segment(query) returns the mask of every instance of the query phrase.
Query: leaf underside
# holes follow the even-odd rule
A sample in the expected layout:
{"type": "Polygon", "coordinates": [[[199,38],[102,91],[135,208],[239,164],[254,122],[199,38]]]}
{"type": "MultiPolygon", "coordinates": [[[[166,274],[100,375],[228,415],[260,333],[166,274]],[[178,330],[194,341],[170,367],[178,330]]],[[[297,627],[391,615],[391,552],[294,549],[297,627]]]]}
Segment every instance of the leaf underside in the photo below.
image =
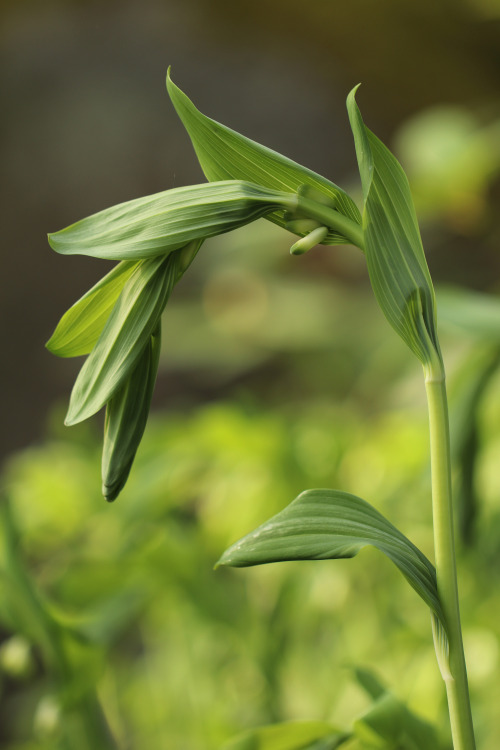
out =
{"type": "Polygon", "coordinates": [[[233,180],[176,188],[116,205],[85,218],[59,231],[49,235],[49,242],[53,250],[64,255],[80,254],[110,260],[141,260],[166,254],[191,242],[227,232],[247,224],[277,208],[286,210],[290,207],[291,191],[284,192],[247,182],[233,180]]]}
{"type": "Polygon", "coordinates": [[[158,324],[162,312],[177,278],[178,270],[178,256],[174,254],[164,258],[156,258],[144,261],[137,266],[125,285],[105,325],[97,343],[85,362],[74,385],[65,424],[75,424],[88,418],[104,406],[115,393],[126,381],[158,324]]]}
{"type": "Polygon", "coordinates": [[[46,346],[53,354],[62,357],[73,357],[88,354],[95,345],[110,314],[125,284],[138,264],[138,262],[121,262],[107,274],[71,307],[62,317],[46,346]]]}

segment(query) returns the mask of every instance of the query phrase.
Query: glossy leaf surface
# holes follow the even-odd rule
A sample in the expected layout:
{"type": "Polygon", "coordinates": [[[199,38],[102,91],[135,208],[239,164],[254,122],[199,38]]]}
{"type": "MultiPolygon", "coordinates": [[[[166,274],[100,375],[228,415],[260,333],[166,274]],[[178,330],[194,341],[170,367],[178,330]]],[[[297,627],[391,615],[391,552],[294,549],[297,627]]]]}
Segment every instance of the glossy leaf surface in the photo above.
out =
{"type": "Polygon", "coordinates": [[[52,336],[46,345],[50,352],[61,357],[71,357],[84,355],[89,353],[97,341],[108,318],[125,284],[137,266],[137,262],[121,262],[97,283],[66,312],[59,322],[52,336]]]}
{"type": "Polygon", "coordinates": [[[370,544],[383,552],[399,569],[412,586],[440,620],[444,621],[437,591],[435,569],[423,553],[370,504],[352,494],[330,489],[317,489],[303,492],[285,509],[229,548],[223,555],[218,564],[236,567],[283,561],[352,558],[364,547],[370,544]]]}
{"type": "Polygon", "coordinates": [[[131,374],[124,384],[111,399],[107,405],[106,410],[102,459],[102,493],[109,502],[116,499],[126,482],[138,447],[145,429],[149,413],[158,367],[161,344],[161,331],[159,326],[148,342],[131,374]]]}
{"type": "MultiPolygon", "coordinates": [[[[274,151],[251,140],[202,114],[182,91],[176,86],[168,74],[167,79],[167,89],[174,106],[191,139],[200,164],[208,180],[212,182],[231,179],[246,180],[276,190],[288,192],[296,192],[300,185],[309,185],[331,200],[336,210],[358,224],[362,223],[358,209],[350,197],[338,186],[321,176],[274,151]]],[[[349,241],[338,232],[330,231],[322,244],[341,244],[349,241]]],[[[274,211],[265,217],[284,227],[286,220],[282,211],[274,211]]]]}
{"type": "Polygon", "coordinates": [[[176,188],[116,205],[79,221],[60,231],[49,235],[49,242],[53,250],[64,255],[81,254],[105,259],[120,260],[135,260],[164,255],[193,241],[210,237],[238,228],[277,208],[288,209],[296,207],[294,197],[289,193],[281,192],[245,182],[232,180],[218,183],[212,183],[176,188]]]}
{"type": "Polygon", "coordinates": [[[97,343],[85,362],[75,382],[65,423],[71,425],[84,420],[102,408],[123,384],[132,372],[150,337],[157,327],[162,312],[177,278],[178,272],[178,256],[173,254],[165,258],[156,258],[145,261],[136,268],[124,288],[107,321],[97,343]]]}
{"type": "Polygon", "coordinates": [[[370,278],[375,295],[384,314],[392,326],[424,365],[436,364],[441,361],[436,331],[434,292],[423,249],[408,181],[404,172],[397,160],[378,138],[365,126],[355,100],[355,89],[348,97],[347,104],[351,127],[353,132],[364,197],[363,227],[365,250],[370,278]]]}

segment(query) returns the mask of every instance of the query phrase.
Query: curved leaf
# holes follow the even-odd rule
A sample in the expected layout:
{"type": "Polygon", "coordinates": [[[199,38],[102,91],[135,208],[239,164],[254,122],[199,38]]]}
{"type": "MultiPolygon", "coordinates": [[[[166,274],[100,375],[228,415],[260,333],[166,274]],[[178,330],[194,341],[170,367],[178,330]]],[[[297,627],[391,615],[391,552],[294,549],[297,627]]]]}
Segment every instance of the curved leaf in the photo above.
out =
{"type": "Polygon", "coordinates": [[[378,138],[365,126],[355,100],[355,88],[346,101],[355,143],[364,197],[363,227],[365,251],[371,283],[377,300],[388,321],[424,365],[440,367],[441,358],[436,329],[435,298],[431,278],[428,270],[409,186],[405,173],[396,159],[378,138]]]}
{"type": "Polygon", "coordinates": [[[410,584],[431,609],[440,622],[444,624],[444,618],[437,590],[435,569],[422,552],[370,504],[352,494],[330,489],[316,489],[303,492],[288,507],[226,550],[217,564],[237,567],[282,561],[351,558],[367,545],[372,545],[385,554],[399,569],[410,584]]]}
{"type": "Polygon", "coordinates": [[[71,307],[62,317],[46,346],[53,354],[62,357],[73,357],[88,354],[96,343],[108,317],[125,284],[137,266],[137,262],[121,262],[105,276],[71,307]]]}
{"type": "MultiPolygon", "coordinates": [[[[325,196],[331,199],[336,210],[359,225],[361,221],[359,210],[349,196],[338,186],[321,176],[274,151],[251,140],[202,114],[182,91],[171,80],[169,71],[167,78],[167,89],[172,102],[191,139],[200,164],[207,178],[210,182],[230,179],[245,180],[276,190],[288,192],[296,192],[300,185],[308,185],[316,189],[325,196]]],[[[322,240],[323,244],[335,245],[350,242],[344,235],[330,230],[327,237],[322,240]]],[[[286,227],[286,219],[282,211],[274,211],[265,217],[281,226],[286,227]]]]}
{"type": "Polygon", "coordinates": [[[224,233],[249,223],[275,209],[292,210],[296,207],[296,197],[289,192],[280,192],[246,182],[232,180],[177,188],[119,204],[90,216],[48,236],[52,250],[65,255],[80,254],[107,259],[129,260],[144,259],[166,254],[191,242],[224,233]]]}
{"type": "Polygon", "coordinates": [[[111,399],[107,405],[104,432],[104,438],[102,458],[102,493],[108,501],[113,501],[123,489],[129,474],[147,423],[158,367],[161,344],[161,331],[160,325],[151,337],[127,381],[111,399]]]}
{"type": "Polygon", "coordinates": [[[178,276],[178,254],[173,254],[165,258],[157,258],[144,261],[137,266],[124,288],[108,319],[96,345],[82,367],[73,388],[65,423],[69,425],[82,421],[101,409],[124,383],[131,373],[142,353],[151,335],[158,325],[159,319],[178,276]]]}

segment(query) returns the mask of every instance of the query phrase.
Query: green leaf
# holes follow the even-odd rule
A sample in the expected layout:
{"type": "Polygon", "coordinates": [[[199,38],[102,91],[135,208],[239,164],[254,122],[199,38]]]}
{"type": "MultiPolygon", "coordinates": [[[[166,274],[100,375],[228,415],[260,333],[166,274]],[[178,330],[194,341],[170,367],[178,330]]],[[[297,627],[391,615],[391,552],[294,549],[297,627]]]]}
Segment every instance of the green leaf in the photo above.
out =
{"type": "Polygon", "coordinates": [[[462,334],[464,333],[482,341],[490,341],[497,344],[500,340],[500,297],[489,294],[455,287],[439,288],[438,294],[439,310],[439,320],[452,326],[462,334]]]}
{"type": "Polygon", "coordinates": [[[238,567],[283,561],[352,558],[364,547],[370,544],[383,552],[399,569],[411,585],[431,609],[440,622],[445,623],[437,590],[435,569],[423,553],[370,504],[352,494],[330,489],[316,489],[303,492],[288,507],[226,550],[217,564],[238,567]]]}
{"type": "Polygon", "coordinates": [[[442,745],[436,728],[415,714],[402,702],[393,696],[382,684],[372,671],[366,669],[356,668],[354,672],[358,683],[374,700],[370,708],[354,724],[355,735],[364,741],[364,747],[400,750],[439,750],[442,745]]]}
{"type": "Polygon", "coordinates": [[[354,722],[354,730],[355,736],[362,740],[366,747],[381,750],[438,750],[442,746],[435,728],[430,724],[413,713],[400,701],[387,691],[377,699],[364,716],[354,722]]]}
{"type": "Polygon", "coordinates": [[[225,744],[223,750],[336,750],[349,739],[350,735],[340,731],[325,722],[313,721],[294,722],[287,722],[255,729],[245,733],[225,744]]]}
{"type": "Polygon", "coordinates": [[[434,292],[423,249],[408,181],[404,172],[397,160],[378,138],[365,126],[355,100],[355,88],[347,99],[348,112],[354,137],[364,197],[363,228],[365,250],[369,275],[377,301],[389,322],[425,367],[441,368],[441,357],[437,336],[434,292]]]}
{"type": "Polygon", "coordinates": [[[132,372],[146,345],[157,326],[162,312],[178,276],[178,254],[173,254],[165,258],[156,258],[144,261],[137,266],[125,286],[106,323],[97,343],[85,362],[74,385],[65,424],[71,425],[86,419],[104,406],[125,382],[132,372]]]}
{"type": "Polygon", "coordinates": [[[137,266],[137,262],[121,262],[97,283],[66,312],[61,319],[46,346],[53,354],[62,357],[73,357],[88,354],[96,343],[109,316],[125,284],[137,266]]]}
{"type": "Polygon", "coordinates": [[[67,255],[80,254],[107,259],[129,260],[144,259],[166,254],[191,242],[227,232],[249,223],[275,209],[295,210],[297,198],[289,192],[281,192],[245,182],[233,180],[178,188],[126,202],[101,211],[49,236],[49,243],[56,252],[67,255]]]}
{"type": "Polygon", "coordinates": [[[475,347],[473,356],[466,360],[455,377],[451,410],[452,460],[457,474],[454,484],[454,493],[461,539],[464,544],[470,547],[474,542],[477,530],[476,523],[481,504],[477,477],[481,452],[481,440],[480,411],[488,392],[488,388],[500,366],[500,350],[497,344],[484,347],[475,347]]]}
{"type": "Polygon", "coordinates": [[[386,691],[386,689],[374,673],[370,670],[358,667],[353,670],[358,683],[372,699],[376,699],[382,696],[386,691]]]}
{"type": "Polygon", "coordinates": [[[152,335],[126,383],[116,392],[107,405],[104,432],[104,439],[102,459],[102,493],[108,501],[113,501],[124,487],[147,423],[158,367],[161,344],[161,331],[160,324],[154,334],[152,335]]]}
{"type": "MultiPolygon", "coordinates": [[[[309,185],[331,200],[336,210],[358,225],[362,222],[358,209],[350,197],[336,185],[323,177],[287,158],[251,140],[207,117],[197,110],[191,101],[172,81],[169,72],[167,76],[167,89],[173,104],[191,139],[201,166],[208,180],[212,182],[231,179],[246,180],[271,189],[296,193],[300,185],[309,185]]],[[[321,243],[331,245],[351,242],[343,234],[331,230],[321,243]]],[[[284,212],[278,210],[269,214],[265,217],[283,227],[287,226],[284,212]]]]}

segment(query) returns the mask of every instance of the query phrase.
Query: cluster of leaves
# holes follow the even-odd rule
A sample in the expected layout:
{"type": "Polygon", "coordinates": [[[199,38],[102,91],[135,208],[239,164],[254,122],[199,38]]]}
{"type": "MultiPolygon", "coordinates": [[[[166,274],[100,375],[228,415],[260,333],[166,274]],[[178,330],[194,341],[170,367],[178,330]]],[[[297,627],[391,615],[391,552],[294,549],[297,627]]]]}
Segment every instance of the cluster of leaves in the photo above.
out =
{"type": "MultiPolygon", "coordinates": [[[[173,288],[207,238],[243,226],[261,215],[299,235],[290,252],[303,254],[318,242],[325,244],[353,243],[365,252],[372,288],[385,317],[422,364],[427,377],[442,381],[444,372],[436,329],[435,300],[406,176],[394,156],[364,124],[352,91],[347,102],[363,188],[364,208],[361,218],[352,200],[336,185],[202,115],[168,77],[169,94],[192,140],[209,184],[177,189],[110,208],[49,236],[53,249],[64,254],[81,253],[120,261],[120,265],[67,312],[47,346],[63,356],[90,352],[73,388],[66,424],[75,424],[107,405],[103,457],[103,494],[112,501],[125,483],[145,427],[158,364],[161,315],[173,288]]],[[[353,557],[363,546],[374,545],[392,560],[432,611],[438,658],[444,676],[447,671],[447,628],[439,598],[434,567],[414,545],[367,502],[337,490],[315,490],[304,493],[285,510],[228,550],[219,564],[238,566],[285,560],[353,557]]]]}

